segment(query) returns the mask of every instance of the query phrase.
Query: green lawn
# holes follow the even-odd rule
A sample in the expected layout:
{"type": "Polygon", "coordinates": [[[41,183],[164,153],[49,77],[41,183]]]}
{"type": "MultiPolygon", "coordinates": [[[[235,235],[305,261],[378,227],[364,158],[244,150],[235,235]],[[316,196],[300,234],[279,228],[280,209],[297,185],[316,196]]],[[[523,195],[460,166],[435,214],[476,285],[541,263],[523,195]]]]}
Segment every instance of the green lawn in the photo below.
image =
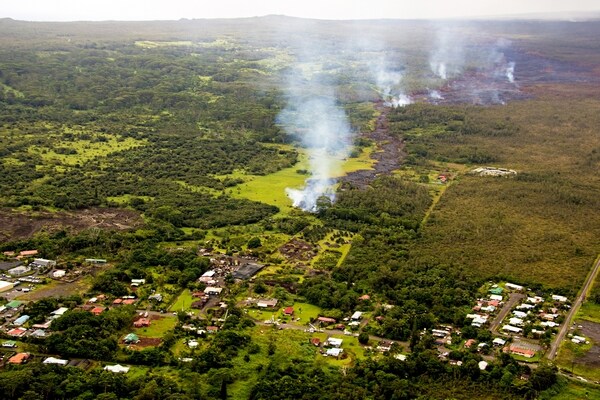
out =
{"type": "Polygon", "coordinates": [[[573,379],[560,378],[558,384],[546,393],[542,393],[539,400],[577,400],[600,399],[600,387],[587,383],[577,381],[573,379]]]}
{"type": "Polygon", "coordinates": [[[295,303],[293,307],[294,307],[294,318],[300,318],[300,320],[293,323],[300,325],[305,325],[309,323],[313,319],[317,318],[320,312],[321,312],[321,308],[317,306],[311,304],[305,303],[295,303]]]}
{"type": "Polygon", "coordinates": [[[151,325],[149,327],[139,328],[134,328],[134,333],[142,337],[155,338],[161,338],[168,332],[174,329],[178,321],[176,317],[171,315],[166,315],[158,319],[151,321],[151,325]]]}
{"type": "Polygon", "coordinates": [[[191,293],[188,289],[184,289],[175,302],[169,307],[169,311],[173,312],[188,311],[191,309],[191,305],[193,300],[191,293]]]}

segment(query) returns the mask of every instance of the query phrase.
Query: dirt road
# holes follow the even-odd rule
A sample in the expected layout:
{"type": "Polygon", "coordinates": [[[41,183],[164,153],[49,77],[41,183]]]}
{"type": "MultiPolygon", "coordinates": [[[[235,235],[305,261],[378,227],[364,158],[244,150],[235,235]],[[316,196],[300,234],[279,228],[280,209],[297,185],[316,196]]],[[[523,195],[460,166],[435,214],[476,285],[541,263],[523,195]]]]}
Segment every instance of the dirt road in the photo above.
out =
{"type": "Polygon", "coordinates": [[[588,276],[580,293],[573,304],[565,319],[565,321],[547,353],[547,358],[552,361],[556,356],[560,344],[566,335],[574,317],[581,306],[584,300],[600,269],[600,256],[599,256],[591,272],[588,276]]]}

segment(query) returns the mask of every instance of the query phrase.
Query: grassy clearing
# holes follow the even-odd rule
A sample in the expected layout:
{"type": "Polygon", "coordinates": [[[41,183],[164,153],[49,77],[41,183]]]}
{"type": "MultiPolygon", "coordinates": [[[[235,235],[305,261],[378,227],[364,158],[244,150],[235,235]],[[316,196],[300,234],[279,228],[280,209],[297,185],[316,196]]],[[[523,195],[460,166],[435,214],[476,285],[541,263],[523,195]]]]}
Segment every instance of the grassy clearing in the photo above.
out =
{"type": "Polygon", "coordinates": [[[547,395],[543,393],[540,399],[543,400],[577,400],[600,399],[600,387],[584,382],[578,382],[572,379],[567,380],[565,381],[558,394],[549,394],[547,395]]]}
{"type": "Polygon", "coordinates": [[[556,364],[562,369],[584,377],[589,380],[596,381],[600,380],[600,370],[596,367],[587,365],[582,363],[578,363],[578,358],[579,358],[585,355],[586,351],[590,349],[592,345],[577,345],[569,341],[564,341],[561,345],[556,360],[556,364]]]}
{"type": "Polygon", "coordinates": [[[578,311],[576,315],[575,320],[584,320],[594,322],[600,324],[600,305],[587,301],[583,303],[583,304],[578,311]]]}
{"type": "Polygon", "coordinates": [[[300,318],[300,320],[295,322],[296,324],[301,325],[306,325],[312,320],[318,317],[321,312],[322,311],[320,307],[311,304],[299,302],[294,304],[294,319],[300,318]]]}
{"type": "Polygon", "coordinates": [[[125,150],[144,145],[145,142],[131,138],[124,138],[113,135],[96,135],[102,137],[106,141],[96,141],[79,139],[75,141],[59,141],[54,144],[52,149],[41,148],[37,146],[30,146],[27,152],[41,156],[44,161],[49,163],[53,162],[57,162],[61,164],[72,166],[83,163],[97,157],[102,157],[112,153],[125,150]],[[77,153],[71,154],[60,154],[55,151],[56,148],[65,148],[73,150],[77,153]]]}
{"type": "Polygon", "coordinates": [[[169,311],[173,312],[188,311],[191,309],[191,305],[193,301],[190,290],[185,288],[182,293],[178,296],[176,301],[169,307],[169,311]]]}
{"type": "Polygon", "coordinates": [[[177,323],[177,318],[171,315],[166,315],[158,319],[151,321],[151,326],[142,328],[137,328],[134,330],[136,334],[143,337],[154,338],[161,338],[168,332],[174,329],[177,323]]]}

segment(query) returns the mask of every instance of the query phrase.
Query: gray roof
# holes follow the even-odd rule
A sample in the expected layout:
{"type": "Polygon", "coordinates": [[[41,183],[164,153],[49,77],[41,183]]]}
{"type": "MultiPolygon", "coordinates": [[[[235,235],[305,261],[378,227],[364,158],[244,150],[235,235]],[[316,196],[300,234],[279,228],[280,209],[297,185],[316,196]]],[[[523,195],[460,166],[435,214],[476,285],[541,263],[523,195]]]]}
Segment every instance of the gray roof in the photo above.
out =
{"type": "Polygon", "coordinates": [[[13,268],[17,267],[23,264],[23,262],[19,261],[13,261],[11,262],[0,262],[0,270],[6,271],[13,268]]]}

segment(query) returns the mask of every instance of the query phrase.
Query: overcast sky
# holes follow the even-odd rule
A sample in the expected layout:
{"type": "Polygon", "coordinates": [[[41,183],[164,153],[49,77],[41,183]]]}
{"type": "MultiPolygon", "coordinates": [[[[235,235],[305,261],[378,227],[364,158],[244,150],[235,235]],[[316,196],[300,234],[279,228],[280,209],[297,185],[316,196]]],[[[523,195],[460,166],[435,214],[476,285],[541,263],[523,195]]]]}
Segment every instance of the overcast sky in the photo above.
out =
{"type": "Polygon", "coordinates": [[[184,18],[227,18],[259,16],[273,14],[322,19],[409,18],[444,18],[505,15],[528,13],[540,13],[574,11],[600,11],[600,0],[353,0],[173,0],[1,0],[0,17],[8,17],[21,20],[52,21],[97,20],[170,20],[184,18]]]}

